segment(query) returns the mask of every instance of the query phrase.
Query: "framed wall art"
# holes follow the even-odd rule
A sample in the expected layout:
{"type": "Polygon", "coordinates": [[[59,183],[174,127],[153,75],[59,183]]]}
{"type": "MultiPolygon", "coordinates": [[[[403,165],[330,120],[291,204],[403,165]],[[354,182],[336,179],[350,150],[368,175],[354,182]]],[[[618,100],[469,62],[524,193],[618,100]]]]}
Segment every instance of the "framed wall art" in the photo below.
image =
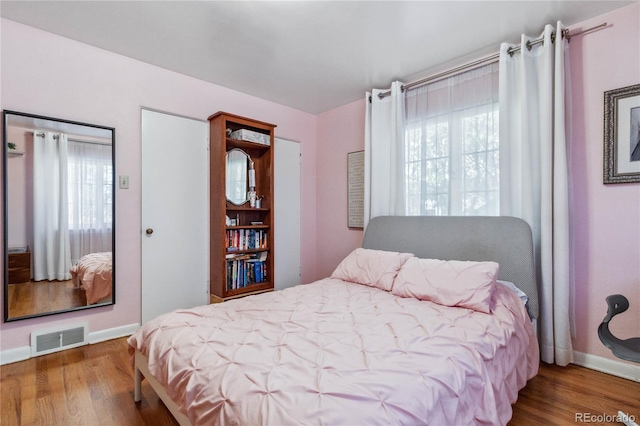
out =
{"type": "Polygon", "coordinates": [[[364,228],[364,151],[351,152],[347,154],[348,172],[348,228],[364,228]]]}
{"type": "Polygon", "coordinates": [[[604,92],[604,184],[640,182],[640,84],[604,92]]]}

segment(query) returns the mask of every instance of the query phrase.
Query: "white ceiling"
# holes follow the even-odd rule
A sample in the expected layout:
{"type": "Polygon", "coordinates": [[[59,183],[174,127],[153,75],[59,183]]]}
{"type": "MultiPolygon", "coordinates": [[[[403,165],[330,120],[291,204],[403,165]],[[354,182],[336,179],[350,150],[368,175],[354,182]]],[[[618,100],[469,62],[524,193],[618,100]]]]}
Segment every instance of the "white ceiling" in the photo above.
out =
{"type": "Polygon", "coordinates": [[[500,42],[516,42],[522,32],[535,36],[542,32],[545,24],[561,20],[568,26],[637,1],[560,1],[277,1],[4,1],[0,1],[0,16],[133,58],[151,64],[310,113],[317,114],[362,98],[367,89],[388,87],[392,80],[409,82],[447,64],[473,59],[498,51],[500,42]]]}

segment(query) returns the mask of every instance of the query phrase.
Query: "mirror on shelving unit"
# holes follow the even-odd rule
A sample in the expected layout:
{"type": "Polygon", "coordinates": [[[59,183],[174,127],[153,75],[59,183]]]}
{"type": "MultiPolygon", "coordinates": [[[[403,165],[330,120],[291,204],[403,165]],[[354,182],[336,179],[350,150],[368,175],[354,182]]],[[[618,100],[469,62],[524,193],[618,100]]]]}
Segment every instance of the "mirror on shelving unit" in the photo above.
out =
{"type": "Polygon", "coordinates": [[[240,149],[234,148],[226,152],[226,198],[235,205],[242,205],[248,201],[248,194],[250,182],[250,175],[253,169],[253,162],[247,153],[240,149]]]}
{"type": "Polygon", "coordinates": [[[5,265],[4,278],[4,321],[11,321],[115,304],[115,228],[114,224],[115,212],[115,128],[6,110],[4,114],[3,168],[4,234],[5,265]]]}

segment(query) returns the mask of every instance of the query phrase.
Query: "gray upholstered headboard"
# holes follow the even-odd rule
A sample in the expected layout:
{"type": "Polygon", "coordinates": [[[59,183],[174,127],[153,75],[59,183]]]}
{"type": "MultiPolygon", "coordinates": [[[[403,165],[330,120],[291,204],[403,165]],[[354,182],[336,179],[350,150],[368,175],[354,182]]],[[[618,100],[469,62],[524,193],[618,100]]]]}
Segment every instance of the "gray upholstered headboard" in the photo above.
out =
{"type": "Polygon", "coordinates": [[[539,310],[531,230],[528,224],[521,219],[510,217],[488,217],[468,216],[464,217],[444,216],[382,216],[373,218],[367,226],[362,246],[363,248],[412,253],[421,258],[449,260],[494,261],[500,264],[499,279],[512,282],[527,294],[529,299],[527,308],[531,318],[538,318],[539,310]]]}

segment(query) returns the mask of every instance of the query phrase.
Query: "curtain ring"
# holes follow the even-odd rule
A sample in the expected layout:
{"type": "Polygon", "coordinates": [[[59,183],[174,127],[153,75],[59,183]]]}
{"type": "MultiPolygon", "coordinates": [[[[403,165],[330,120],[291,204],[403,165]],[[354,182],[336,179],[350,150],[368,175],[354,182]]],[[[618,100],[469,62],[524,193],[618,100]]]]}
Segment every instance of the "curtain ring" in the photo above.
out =
{"type": "Polygon", "coordinates": [[[531,51],[532,47],[531,41],[530,40],[526,42],[526,47],[528,51],[531,51]]]}

